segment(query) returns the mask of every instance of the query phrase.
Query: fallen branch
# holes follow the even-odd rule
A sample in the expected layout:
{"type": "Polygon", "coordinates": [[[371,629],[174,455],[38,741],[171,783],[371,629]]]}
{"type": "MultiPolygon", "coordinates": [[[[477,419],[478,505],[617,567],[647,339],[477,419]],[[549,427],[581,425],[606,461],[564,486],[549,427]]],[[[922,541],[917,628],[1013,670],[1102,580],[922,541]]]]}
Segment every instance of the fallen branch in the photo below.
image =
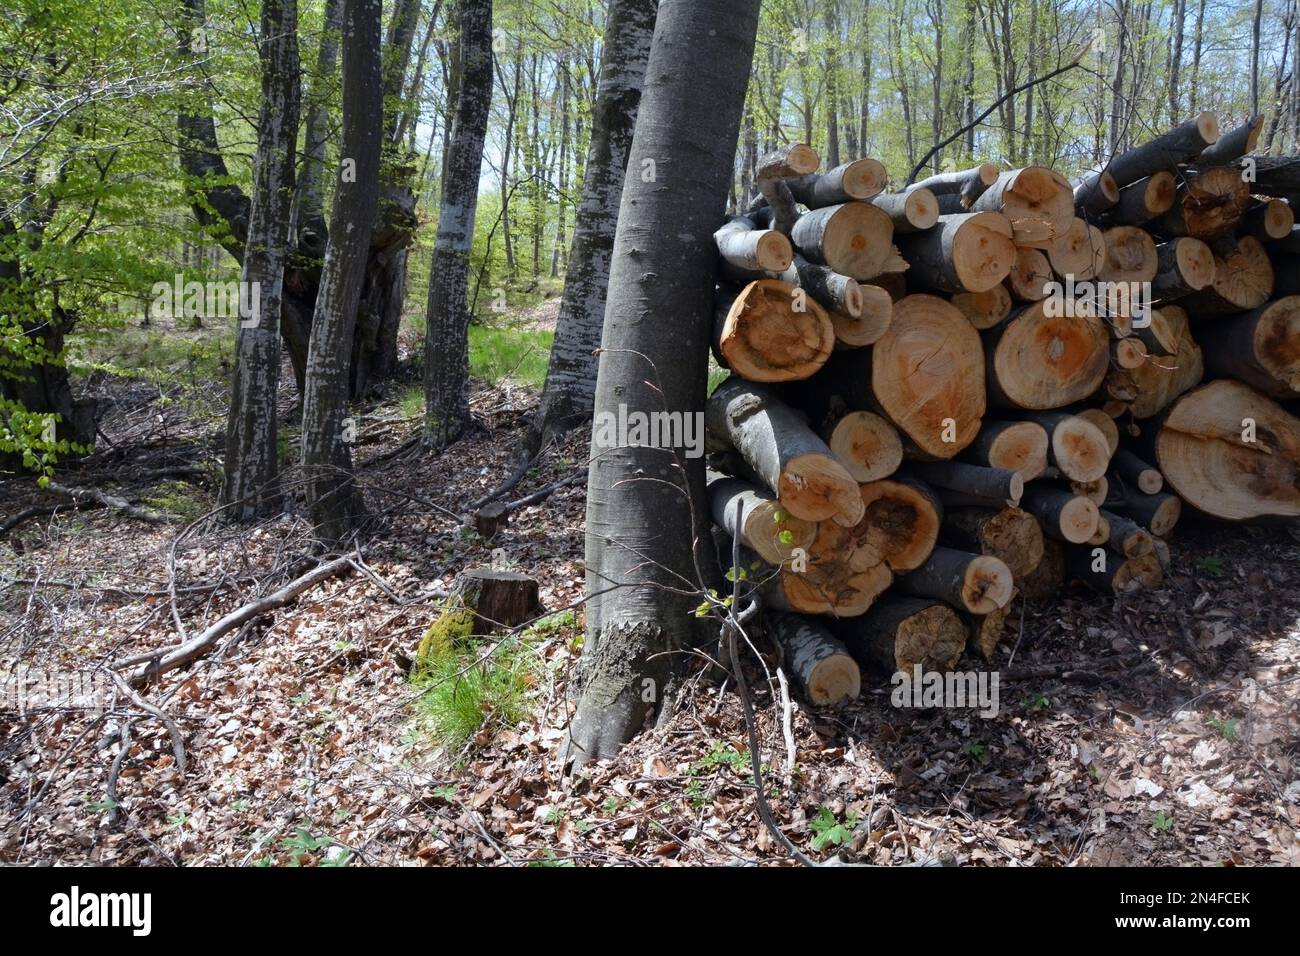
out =
{"type": "Polygon", "coordinates": [[[151,524],[166,524],[168,520],[167,516],[158,512],[133,505],[125,499],[93,489],[74,488],[51,481],[47,486],[49,490],[71,497],[80,507],[87,499],[101,506],[151,524]]]}
{"type": "Polygon", "coordinates": [[[197,636],[179,645],[116,662],[112,666],[115,670],[132,669],[122,676],[131,687],[140,687],[165,672],[186,665],[209,651],[223,635],[249,621],[288,604],[309,588],[354,567],[352,555],[322,564],[270,594],[230,612],[197,636]]]}

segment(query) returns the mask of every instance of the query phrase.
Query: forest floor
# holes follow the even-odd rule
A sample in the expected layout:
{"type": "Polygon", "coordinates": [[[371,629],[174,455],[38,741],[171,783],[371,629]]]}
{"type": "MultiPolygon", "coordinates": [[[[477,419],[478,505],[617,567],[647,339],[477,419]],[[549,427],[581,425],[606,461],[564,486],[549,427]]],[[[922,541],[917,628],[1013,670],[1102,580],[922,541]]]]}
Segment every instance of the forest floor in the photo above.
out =
{"type": "MultiPolygon", "coordinates": [[[[230,634],[213,652],[142,692],[180,731],[186,767],[180,772],[167,724],[125,699],[105,713],[0,710],[0,862],[189,865],[463,864],[569,866],[791,863],[757,816],[742,711],[731,681],[719,686],[698,662],[670,721],[634,741],[618,759],[568,781],[560,764],[581,632],[582,562],[583,491],[578,482],[514,513],[509,527],[488,543],[461,524],[470,506],[509,473],[512,449],[537,395],[507,379],[474,392],[474,431],[439,459],[409,449],[419,425],[400,392],[366,409],[357,430],[361,486],[379,522],[349,574],[318,584],[293,603],[230,634]],[[535,576],[549,618],[519,635],[466,648],[471,670],[509,653],[518,695],[484,696],[480,685],[427,705],[436,688],[411,679],[416,649],[459,570],[491,563],[535,576]],[[452,748],[434,731],[471,721],[452,748]]],[[[787,744],[780,696],[755,657],[748,668],[764,751],[764,786],[782,829],[813,858],[870,864],[1105,865],[1300,863],[1300,536],[1294,528],[1224,528],[1188,521],[1173,543],[1173,569],[1160,590],[1111,600],[1071,586],[1050,603],[1014,608],[1009,640],[992,664],[968,660],[961,667],[1000,672],[1000,713],[986,720],[971,710],[911,710],[892,707],[888,674],[865,674],[862,699],[838,711],[793,707],[787,744]]],[[[314,563],[310,532],[299,507],[256,528],[220,528],[197,520],[214,508],[225,385],[216,378],[180,387],[101,375],[90,382],[107,406],[101,451],[58,472],[62,484],[108,491],[169,516],[160,526],[102,509],[79,510],[28,480],[0,482],[0,525],[31,507],[59,506],[0,534],[0,660],[68,672],[172,645],[253,598],[271,592],[314,563]]],[[[508,497],[523,497],[582,468],[586,435],[574,435],[537,465],[508,497]]],[[[295,458],[295,394],[284,387],[285,461],[295,458]]]]}

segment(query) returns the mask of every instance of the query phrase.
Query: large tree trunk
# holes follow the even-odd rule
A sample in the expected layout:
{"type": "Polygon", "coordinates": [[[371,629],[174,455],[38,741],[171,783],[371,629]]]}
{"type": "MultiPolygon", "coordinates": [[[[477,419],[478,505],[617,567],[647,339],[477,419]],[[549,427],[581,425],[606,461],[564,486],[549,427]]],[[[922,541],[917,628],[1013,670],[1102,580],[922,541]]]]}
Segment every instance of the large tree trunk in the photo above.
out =
{"type": "Polygon", "coordinates": [[[485,134],[492,93],[492,0],[462,0],[460,7],[460,33],[462,76],[453,128],[430,277],[424,364],[426,412],[425,443],[439,453],[461,436],[469,422],[468,391],[468,325],[467,284],[485,134]]]}
{"type": "Polygon", "coordinates": [[[245,520],[268,513],[278,501],[278,456],[276,403],[279,379],[281,295],[289,230],[300,95],[296,0],[263,0],[259,54],[262,72],[262,96],[254,171],[254,186],[241,279],[257,314],[240,316],[226,438],[225,477],[221,499],[231,520],[245,520]]]}
{"type": "Polygon", "coordinates": [[[618,208],[659,0],[613,0],[607,15],[600,78],[592,114],[593,123],[587,155],[580,204],[577,209],[562,298],[539,413],[527,441],[529,458],[553,435],[575,427],[590,418],[594,402],[597,360],[605,309],[611,251],[613,247],[618,208]]]}
{"type": "MultiPolygon", "coordinates": [[[[596,412],[675,410],[683,415],[703,406],[712,303],[713,235],[724,212],[757,30],[759,0],[663,0],[655,30],[628,167],[637,171],[624,188],[610,273],[608,305],[596,391],[596,412]]],[[[692,637],[691,612],[699,601],[691,569],[699,566],[696,542],[706,540],[703,461],[643,445],[596,449],[589,473],[586,551],[588,598],[581,696],[570,729],[570,753],[576,765],[615,754],[667,700],[680,658],[673,653],[692,637]],[[694,520],[663,521],[669,513],[694,520]]]]}
{"type": "Polygon", "coordinates": [[[349,387],[348,377],[353,327],[362,287],[379,188],[383,103],[381,76],[381,0],[346,0],[343,64],[343,120],[342,155],[355,161],[355,177],[341,178],[335,193],[329,241],[312,327],[306,373],[302,428],[302,461],[307,482],[306,491],[314,527],[323,541],[338,542],[351,527],[362,506],[351,476],[350,430],[345,425],[349,387]]]}

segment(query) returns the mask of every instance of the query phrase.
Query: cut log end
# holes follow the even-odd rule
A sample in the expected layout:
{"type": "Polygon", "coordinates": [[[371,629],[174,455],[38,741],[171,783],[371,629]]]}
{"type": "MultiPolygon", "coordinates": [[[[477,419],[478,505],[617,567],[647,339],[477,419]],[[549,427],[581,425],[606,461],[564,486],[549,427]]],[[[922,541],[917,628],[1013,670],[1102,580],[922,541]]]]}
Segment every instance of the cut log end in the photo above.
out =
{"type": "Polygon", "coordinates": [[[887,477],[897,469],[902,460],[903,450],[897,431],[883,418],[868,411],[853,411],[840,418],[830,430],[828,444],[836,458],[856,481],[861,483],[870,482],[887,477]]]}
{"type": "Polygon", "coordinates": [[[979,555],[969,563],[962,584],[961,595],[965,609],[975,614],[989,614],[1007,605],[1010,601],[1014,587],[1013,577],[1007,565],[998,558],[987,555],[979,555]]]}
{"type": "Polygon", "coordinates": [[[951,251],[951,260],[963,288],[972,292],[984,291],[1000,283],[1015,265],[1017,250],[1008,232],[1008,220],[994,213],[978,213],[967,218],[960,226],[953,237],[951,251]]]}
{"type": "Polygon", "coordinates": [[[834,347],[835,339],[833,326],[827,314],[815,301],[804,296],[802,309],[795,307],[795,289],[784,281],[766,279],[749,283],[730,305],[722,321],[717,341],[719,351],[726,366],[747,380],[758,382],[783,382],[807,378],[822,367],[834,347]]]}
{"type": "Polygon", "coordinates": [[[982,330],[994,327],[1006,319],[1010,313],[1013,305],[1013,300],[1010,292],[1005,285],[998,285],[981,292],[966,292],[955,294],[952,298],[952,303],[963,313],[974,328],[982,330]]]}
{"type": "Polygon", "coordinates": [[[857,483],[835,459],[819,454],[808,454],[793,458],[786,463],[779,480],[778,499],[792,514],[813,521],[834,520],[840,524],[853,525],[862,517],[863,507],[857,483]]]}

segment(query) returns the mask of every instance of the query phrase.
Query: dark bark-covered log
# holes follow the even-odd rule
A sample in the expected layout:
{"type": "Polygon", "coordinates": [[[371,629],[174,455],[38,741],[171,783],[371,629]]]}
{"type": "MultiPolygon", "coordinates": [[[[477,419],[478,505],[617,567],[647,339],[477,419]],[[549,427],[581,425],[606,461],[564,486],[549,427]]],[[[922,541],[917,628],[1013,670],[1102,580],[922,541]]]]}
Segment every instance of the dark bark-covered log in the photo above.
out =
{"type": "Polygon", "coordinates": [[[1049,241],[1068,230],[1074,217],[1074,201],[1068,181],[1058,173],[1045,167],[1032,166],[1001,173],[996,182],[987,188],[969,207],[973,211],[1001,212],[1014,225],[1021,220],[1040,220],[1048,223],[1051,232],[1043,238],[1049,241]]]}
{"type": "Polygon", "coordinates": [[[1048,451],[1048,462],[1066,478],[1079,482],[1092,482],[1105,475],[1111,454],[1111,447],[1106,435],[1096,424],[1084,417],[1067,412],[1050,411],[1024,412],[1025,418],[1039,425],[1049,434],[1048,451]]]}
{"type": "Polygon", "coordinates": [[[839,274],[827,266],[811,263],[797,255],[793,264],[800,288],[827,310],[836,341],[850,347],[857,347],[873,344],[888,328],[892,315],[892,299],[885,290],[877,286],[860,284],[853,278],[839,274]]]}
{"type": "Polygon", "coordinates": [[[884,211],[868,203],[855,201],[813,210],[800,217],[792,228],[790,235],[800,253],[809,261],[828,266],[838,273],[860,280],[870,279],[883,272],[893,250],[893,223],[884,211]]]}
{"type": "Polygon", "coordinates": [[[1086,542],[1096,533],[1100,514],[1097,505],[1088,498],[1076,495],[1072,491],[1040,483],[1031,483],[1022,498],[1021,507],[1039,520],[1044,534],[1064,542],[1078,544],[1086,542]]]}
{"type": "Polygon", "coordinates": [[[1049,439],[1047,431],[1034,421],[998,421],[985,419],[977,436],[963,453],[963,457],[977,464],[1019,472],[1026,482],[1041,475],[1047,466],[1049,439]]]}
{"type": "Polygon", "coordinates": [[[766,616],[769,632],[781,649],[785,668],[803,697],[811,704],[818,707],[832,706],[856,699],[861,688],[859,667],[844,645],[819,621],[789,614],[773,613],[766,616]]]}
{"type": "Polygon", "coordinates": [[[1207,240],[1231,233],[1236,229],[1250,201],[1250,185],[1243,180],[1239,169],[1231,167],[1219,166],[1205,168],[1186,176],[1179,186],[1177,198],[1169,210],[1153,221],[1159,231],[1172,236],[1188,236],[1207,240]]]}
{"type": "Polygon", "coordinates": [[[1108,543],[1112,549],[1117,551],[1127,558],[1139,557],[1153,552],[1154,546],[1150,532],[1129,517],[1121,515],[1116,512],[1103,509],[1101,513],[1102,518],[1109,524],[1109,534],[1108,543]]]}
{"type": "Polygon", "coordinates": [[[822,367],[834,347],[835,338],[832,324],[825,310],[816,301],[785,282],[767,279],[749,283],[732,298],[723,295],[717,303],[714,327],[715,354],[720,364],[750,382],[782,382],[808,378],[822,367]]]}
{"type": "Polygon", "coordinates": [[[786,181],[795,200],[812,209],[841,204],[855,200],[868,200],[882,192],[887,182],[887,173],[883,164],[872,158],[863,158],[839,166],[825,173],[820,174],[813,172],[786,181]]]}
{"type": "Polygon", "coordinates": [[[1066,571],[1069,576],[1083,582],[1093,589],[1108,594],[1128,594],[1155,586],[1163,576],[1158,560],[1153,553],[1130,559],[1105,546],[1066,546],[1065,551],[1065,561],[1066,571]]]}
{"type": "Polygon", "coordinates": [[[1274,274],[1272,265],[1263,244],[1251,236],[1243,236],[1223,254],[1215,250],[1215,276],[1211,285],[1179,301],[1191,316],[1199,318],[1237,313],[1256,308],[1264,304],[1272,296],[1274,287],[1274,274]]]}
{"type": "Polygon", "coordinates": [[[820,161],[818,155],[809,145],[799,143],[771,153],[759,161],[755,176],[755,182],[767,207],[771,226],[786,235],[790,235],[798,216],[794,198],[786,181],[806,175],[815,171],[820,161]]]}
{"type": "Polygon", "coordinates": [[[929,557],[937,541],[944,508],[935,493],[923,484],[909,479],[883,479],[862,484],[860,491],[864,509],[862,520],[844,533],[841,544],[849,554],[848,562],[856,571],[882,564],[894,572],[906,572],[921,566],[929,557]]]}
{"type": "Polygon", "coordinates": [[[1127,516],[1158,537],[1168,537],[1176,526],[1182,511],[1182,500],[1177,495],[1161,492],[1147,494],[1132,486],[1115,483],[1105,504],[1108,510],[1127,516]]]}
{"type": "Polygon", "coordinates": [[[1016,579],[1017,592],[1023,600],[1037,602],[1046,600],[1054,596],[1065,580],[1064,545],[1051,538],[1045,538],[1043,556],[1037,566],[1029,573],[1016,579]]]}
{"type": "Polygon", "coordinates": [[[986,615],[963,615],[963,619],[968,627],[970,635],[967,647],[972,652],[979,653],[987,662],[992,660],[997,648],[1007,636],[1006,623],[1011,611],[1011,602],[1005,606],[986,615]]]}
{"type": "Polygon", "coordinates": [[[871,389],[881,409],[924,453],[942,460],[954,456],[975,438],[985,407],[983,356],[979,336],[959,310],[944,300],[928,295],[911,295],[895,304],[890,328],[871,350],[871,389]]]}
{"type": "Polygon", "coordinates": [[[1014,265],[1016,252],[1013,242],[1010,221],[997,213],[971,213],[939,217],[935,227],[926,231],[898,237],[898,248],[911,267],[908,274],[932,288],[948,293],[985,291],[1001,283],[1014,265]]]}
{"type": "Polygon", "coordinates": [[[974,328],[982,330],[994,327],[1006,319],[1012,310],[1013,302],[1011,294],[1004,285],[999,285],[981,292],[964,292],[953,294],[951,302],[963,313],[974,328]]]}
{"type": "Polygon", "coordinates": [[[1300,397],[1300,294],[1281,298],[1249,312],[1205,323],[1197,332],[1205,357],[1206,373],[1213,378],[1234,378],[1275,399],[1289,399],[1300,397]]]}
{"type": "Polygon", "coordinates": [[[1105,262],[1106,254],[1105,238],[1102,230],[1080,218],[1075,217],[1065,232],[1058,235],[1047,249],[1048,260],[1055,273],[1063,278],[1071,276],[1077,281],[1091,280],[1098,275],[1105,262]]]}
{"type": "Polygon", "coordinates": [[[1239,234],[1251,235],[1262,241],[1267,242],[1289,237],[1295,225],[1295,215],[1290,203],[1280,199],[1270,199],[1247,210],[1240,221],[1238,229],[1239,234]]]}
{"type": "Polygon", "coordinates": [[[1155,243],[1145,230],[1132,226],[1118,226],[1105,230],[1103,235],[1106,247],[1106,258],[1099,273],[1099,278],[1109,283],[1142,283],[1152,281],[1157,273],[1159,266],[1155,243]]]}
{"type": "Polygon", "coordinates": [[[1108,171],[1104,169],[1090,171],[1071,184],[1072,190],[1072,199],[1077,210],[1085,216],[1094,217],[1104,213],[1118,202],[1120,189],[1113,175],[1108,171]]]}
{"type": "Polygon", "coordinates": [[[1109,362],[1108,333],[1102,321],[1093,315],[1054,315],[1056,299],[1050,298],[1045,302],[1031,304],[1002,324],[984,333],[990,403],[1002,406],[1023,409],[1053,409],[1084,400],[1095,392],[1105,377],[1109,362]]]}
{"type": "Polygon", "coordinates": [[[770,565],[780,565],[789,560],[796,548],[809,548],[817,534],[817,523],[796,517],[783,508],[771,492],[741,479],[710,472],[707,488],[712,518],[733,537],[739,534],[742,543],[770,565]],[[739,518],[736,511],[738,501],[740,505],[739,518]]]}
{"type": "Polygon", "coordinates": [[[1156,460],[1169,486],[1182,498],[1202,512],[1227,520],[1246,520],[1267,516],[1300,516],[1300,420],[1289,414],[1273,400],[1238,382],[1221,378],[1184,395],[1173,404],[1155,440],[1156,460]]]}
{"type": "Polygon", "coordinates": [[[982,498],[1004,501],[1009,505],[1016,505],[1024,492],[1025,479],[1018,471],[953,461],[937,462],[916,462],[909,466],[909,471],[929,485],[982,498]]]}
{"type": "Polygon", "coordinates": [[[936,546],[928,561],[916,570],[899,578],[895,584],[900,591],[922,597],[934,598],[974,614],[986,614],[1009,604],[1013,590],[1013,577],[1007,565],[998,558],[936,546]]]}
{"type": "Polygon", "coordinates": [[[714,233],[714,240],[720,256],[731,267],[748,272],[783,272],[793,263],[793,248],[788,238],[779,231],[760,228],[753,218],[745,216],[737,216],[732,218],[714,233]]]}
{"type": "Polygon", "coordinates": [[[1020,302],[1035,302],[1045,298],[1049,290],[1048,284],[1052,281],[1053,273],[1047,256],[1040,250],[1027,247],[1017,248],[1016,260],[1005,281],[1006,286],[1016,300],[1020,302]]]}
{"type": "Polygon", "coordinates": [[[1176,299],[1200,290],[1212,284],[1215,276],[1215,260],[1212,250],[1203,240],[1183,236],[1157,246],[1157,271],[1152,283],[1152,292],[1156,299],[1176,299]]]}
{"type": "Polygon", "coordinates": [[[1231,164],[1231,168],[1240,175],[1246,175],[1252,192],[1256,194],[1286,198],[1300,194],[1300,157],[1286,156],[1249,155],[1231,164]]]}
{"type": "Polygon", "coordinates": [[[858,410],[846,413],[822,431],[822,435],[834,456],[856,481],[863,483],[885,478],[894,473],[902,461],[903,449],[897,430],[884,418],[871,412],[858,410]]]}
{"type": "Polygon", "coordinates": [[[484,634],[510,629],[533,620],[543,612],[537,581],[521,573],[491,568],[476,568],[464,572],[457,578],[454,590],[463,606],[473,611],[475,616],[475,633],[484,634]]]}
{"type": "Polygon", "coordinates": [[[712,441],[733,447],[753,471],[777,496],[785,508],[798,517],[814,521],[833,519],[845,525],[853,525],[862,517],[862,503],[857,483],[835,459],[828,446],[810,429],[802,417],[767,389],[733,376],[719,386],[706,404],[706,426],[712,441]]]}
{"type": "Polygon", "coordinates": [[[1172,207],[1177,197],[1177,185],[1173,172],[1162,170],[1121,189],[1117,203],[1104,216],[1105,223],[1110,226],[1121,225],[1139,225],[1164,213],[1172,207]]]}
{"type": "Polygon", "coordinates": [[[935,174],[915,184],[916,187],[929,189],[935,196],[950,195],[957,195],[966,199],[964,204],[966,208],[985,190],[997,181],[1000,171],[996,164],[990,163],[983,163],[970,169],[955,172],[935,174]]]}
{"type": "Polygon", "coordinates": [[[836,633],[856,659],[865,666],[873,665],[889,672],[910,672],[919,664],[923,671],[948,671],[955,666],[967,642],[968,632],[956,611],[941,602],[917,598],[891,595],[877,603],[868,616],[836,625],[836,633]]]}
{"type": "Polygon", "coordinates": [[[1042,558],[1044,549],[1042,531],[1036,518],[1018,507],[990,508],[966,507],[946,510],[940,532],[940,541],[952,548],[993,556],[1003,561],[1017,581],[1034,569],[1042,558]]]}
{"type": "Polygon", "coordinates": [[[1111,472],[1120,479],[1120,484],[1149,495],[1158,493],[1163,489],[1164,481],[1160,471],[1140,458],[1128,449],[1120,448],[1113,455],[1111,461],[1111,472]]]}
{"type": "Polygon", "coordinates": [[[878,195],[871,200],[872,204],[885,211],[893,223],[895,235],[912,233],[928,229],[937,223],[939,215],[939,206],[935,195],[927,188],[920,186],[913,186],[904,192],[878,195]]]}
{"type": "Polygon", "coordinates": [[[1220,138],[1217,117],[1212,113],[1204,112],[1172,130],[1111,159],[1106,168],[1121,188],[1161,170],[1170,170],[1197,157],[1220,138]]]}
{"type": "Polygon", "coordinates": [[[1240,126],[1220,136],[1217,141],[1204,148],[1196,158],[1199,165],[1212,166],[1230,164],[1253,151],[1263,126],[1264,114],[1259,114],[1240,126]]]}

